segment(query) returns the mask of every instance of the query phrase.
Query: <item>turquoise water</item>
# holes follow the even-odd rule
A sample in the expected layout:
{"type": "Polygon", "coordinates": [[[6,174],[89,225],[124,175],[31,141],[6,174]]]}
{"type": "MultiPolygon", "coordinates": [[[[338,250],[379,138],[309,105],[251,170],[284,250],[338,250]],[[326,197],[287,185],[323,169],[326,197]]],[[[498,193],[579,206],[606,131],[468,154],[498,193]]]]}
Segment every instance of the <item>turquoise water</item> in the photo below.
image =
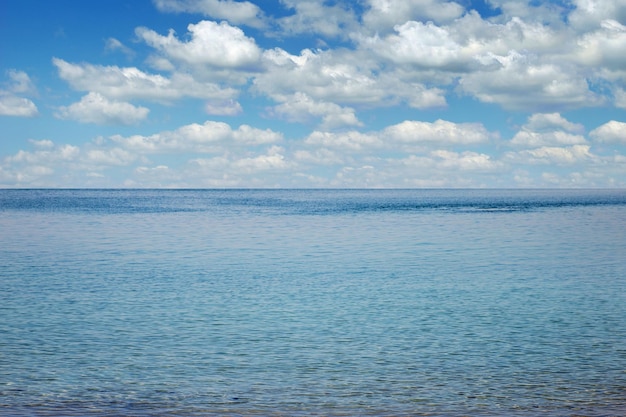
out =
{"type": "Polygon", "coordinates": [[[0,415],[5,416],[505,416],[626,416],[626,191],[613,190],[0,190],[0,415]]]}

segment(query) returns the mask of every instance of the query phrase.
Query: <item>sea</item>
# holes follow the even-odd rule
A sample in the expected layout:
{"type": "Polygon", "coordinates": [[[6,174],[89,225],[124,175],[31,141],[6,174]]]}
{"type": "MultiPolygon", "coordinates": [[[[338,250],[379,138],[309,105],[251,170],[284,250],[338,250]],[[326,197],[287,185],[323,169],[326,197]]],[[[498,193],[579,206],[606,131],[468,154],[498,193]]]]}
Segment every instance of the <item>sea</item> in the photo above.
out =
{"type": "Polygon", "coordinates": [[[626,416],[626,190],[483,190],[433,189],[403,190],[288,190],[4,189],[0,191],[0,416],[135,416],[286,416],[611,417],[626,416]]]}

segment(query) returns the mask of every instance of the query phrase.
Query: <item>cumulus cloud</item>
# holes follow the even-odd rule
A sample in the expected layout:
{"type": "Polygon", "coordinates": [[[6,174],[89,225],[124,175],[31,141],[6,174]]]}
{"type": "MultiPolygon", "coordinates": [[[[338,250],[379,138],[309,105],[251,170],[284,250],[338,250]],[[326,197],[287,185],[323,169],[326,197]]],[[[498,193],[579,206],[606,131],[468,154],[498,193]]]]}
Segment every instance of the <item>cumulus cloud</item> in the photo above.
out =
{"type": "Polygon", "coordinates": [[[413,64],[424,67],[447,68],[453,69],[459,61],[463,61],[461,46],[451,39],[447,31],[431,22],[425,23],[411,21],[396,27],[397,35],[390,35],[383,41],[378,41],[377,50],[380,54],[397,63],[404,64],[413,64]]]}
{"type": "Polygon", "coordinates": [[[38,110],[35,104],[29,99],[23,97],[19,97],[13,94],[0,90],[0,115],[5,116],[30,117],[36,116],[38,114],[38,110]]]}
{"type": "Polygon", "coordinates": [[[294,11],[293,15],[283,17],[278,19],[278,24],[286,34],[290,35],[306,33],[317,34],[321,35],[327,38],[346,37],[356,30],[358,24],[354,11],[339,3],[329,6],[320,1],[300,0],[282,0],[282,3],[294,11]]]}
{"type": "Polygon", "coordinates": [[[289,95],[300,92],[314,99],[344,103],[360,103],[377,102],[388,94],[377,84],[372,74],[353,57],[331,52],[303,50],[300,55],[293,55],[281,49],[277,48],[264,52],[266,71],[256,76],[253,81],[255,90],[266,95],[279,98],[284,95],[289,95]]]}
{"type": "Polygon", "coordinates": [[[72,119],[84,123],[107,124],[117,124],[128,125],[135,124],[145,119],[149,113],[149,109],[135,106],[129,103],[109,100],[98,93],[91,92],[86,95],[78,102],[66,107],[60,107],[56,116],[63,119],[72,119]]]}
{"type": "Polygon", "coordinates": [[[417,144],[420,143],[431,143],[440,145],[451,144],[461,144],[468,145],[488,142],[491,136],[483,125],[479,123],[464,123],[458,124],[443,120],[438,120],[432,123],[417,121],[406,121],[386,128],[383,134],[386,138],[397,142],[417,144]]]}
{"type": "Polygon", "coordinates": [[[60,77],[69,83],[72,88],[79,91],[87,91],[99,93],[108,98],[124,100],[143,99],[168,102],[186,97],[205,99],[229,99],[237,95],[237,90],[230,88],[222,88],[216,84],[198,81],[188,74],[177,73],[168,78],[158,74],[148,74],[134,67],[102,66],[83,63],[79,64],[73,64],[58,58],[53,58],[53,63],[57,68],[60,77]]]}
{"type": "Polygon", "coordinates": [[[64,145],[58,145],[41,147],[33,152],[21,150],[15,154],[6,158],[6,162],[16,164],[26,164],[32,169],[44,172],[52,172],[55,163],[74,161],[80,156],[80,148],[76,146],[66,144],[64,145]]]}
{"type": "Polygon", "coordinates": [[[626,48],[626,26],[612,19],[608,19],[600,22],[600,27],[592,32],[586,33],[578,40],[576,52],[574,56],[577,62],[590,67],[601,67],[609,71],[623,69],[626,64],[626,57],[623,52],[626,48]]]}
{"type": "Polygon", "coordinates": [[[28,74],[22,71],[12,70],[8,70],[7,74],[9,81],[7,84],[7,90],[12,93],[17,94],[36,95],[37,91],[35,86],[28,74]]]}
{"type": "Polygon", "coordinates": [[[142,153],[191,152],[209,153],[223,151],[225,145],[245,145],[252,146],[279,143],[282,139],[282,135],[269,129],[264,130],[253,128],[247,125],[242,125],[237,129],[233,130],[228,124],[221,122],[207,121],[203,124],[195,123],[183,126],[173,131],[167,131],[148,136],[138,135],[123,137],[118,135],[111,137],[114,142],[127,149],[142,153]]]}
{"type": "Polygon", "coordinates": [[[190,24],[188,27],[190,38],[187,42],[179,40],[172,29],[167,36],[160,35],[154,31],[144,27],[137,28],[135,32],[139,38],[143,40],[149,45],[161,52],[169,59],[195,66],[206,65],[222,69],[246,69],[255,66],[259,60],[261,52],[253,39],[245,36],[244,32],[240,29],[232,26],[225,22],[218,23],[210,21],[202,21],[196,24],[190,24]]]}
{"type": "MultiPolygon", "coordinates": [[[[136,66],[101,65],[55,58],[51,60],[61,79],[84,95],[78,102],[57,108],[56,117],[89,123],[132,125],[146,120],[154,103],[170,106],[162,112],[193,121],[197,113],[236,118],[239,128],[219,121],[192,123],[148,133],[139,129],[77,146],[56,145],[49,139],[28,141],[31,151],[23,150],[0,161],[0,178],[11,183],[42,185],[67,182],[73,174],[77,185],[176,186],[479,186],[608,184],[624,186],[626,158],[620,153],[625,140],[626,123],[612,119],[586,134],[583,113],[566,111],[603,105],[626,109],[626,0],[575,0],[569,3],[490,0],[486,4],[499,10],[488,18],[468,9],[471,3],[440,0],[379,0],[345,1],[280,0],[272,7],[283,7],[273,17],[260,11],[267,4],[242,0],[152,0],[160,11],[195,14],[183,34],[150,26],[136,28],[137,54],[146,53],[136,66]],[[485,127],[482,113],[495,107],[529,114],[528,119],[505,141],[485,127]],[[279,131],[257,128],[240,121],[256,119],[252,112],[300,125],[286,141],[279,131]],[[470,112],[456,114],[458,104],[474,106],[470,112]],[[115,172],[124,179],[116,182],[107,173],[115,172]],[[476,123],[455,123],[449,120],[468,120],[476,123]]],[[[37,90],[27,73],[11,69],[0,89],[0,115],[35,116],[37,90]]],[[[105,52],[133,55],[133,51],[115,37],[105,39],[105,52]]],[[[497,126],[515,122],[499,109],[489,125],[497,126]]]]}
{"type": "Polygon", "coordinates": [[[393,28],[395,25],[402,24],[408,21],[433,21],[437,23],[449,21],[459,17],[463,14],[464,10],[458,3],[439,0],[367,0],[366,3],[368,9],[363,16],[363,21],[365,25],[373,31],[382,31],[393,28]]]}
{"type": "Polygon", "coordinates": [[[289,163],[285,159],[284,155],[282,154],[283,148],[276,146],[272,146],[267,152],[266,154],[252,157],[248,157],[240,159],[234,162],[233,166],[238,170],[248,174],[271,170],[274,171],[279,170],[283,170],[289,167],[289,163]]]}
{"type": "Polygon", "coordinates": [[[381,37],[377,34],[373,36],[358,38],[362,47],[372,50],[383,58],[400,65],[411,65],[415,70],[434,69],[457,72],[488,71],[501,67],[502,63],[498,61],[497,56],[505,56],[512,51],[528,51],[532,53],[556,53],[562,51],[563,42],[567,40],[563,34],[539,22],[527,22],[515,17],[503,23],[495,23],[483,19],[473,11],[445,25],[439,25],[432,22],[408,21],[402,24],[394,26],[394,33],[381,37]]]}
{"type": "Polygon", "coordinates": [[[355,151],[360,151],[375,148],[380,148],[383,143],[376,134],[362,133],[355,131],[351,131],[338,133],[318,131],[313,131],[306,139],[304,143],[307,145],[320,146],[326,148],[331,148],[355,151]]]}
{"type": "Polygon", "coordinates": [[[444,150],[438,150],[433,152],[429,155],[435,160],[438,170],[446,172],[445,171],[455,170],[468,172],[472,171],[479,172],[490,172],[499,169],[501,164],[492,160],[490,156],[486,154],[469,151],[465,151],[460,153],[444,150]]]}
{"type": "Polygon", "coordinates": [[[533,149],[525,150],[515,153],[508,153],[505,157],[510,160],[520,163],[530,164],[565,165],[571,165],[595,158],[591,152],[589,145],[575,145],[567,147],[561,147],[545,146],[533,149]]]}
{"type": "Polygon", "coordinates": [[[575,135],[561,131],[541,132],[523,131],[519,131],[511,141],[511,145],[522,147],[539,147],[553,145],[566,145],[583,144],[587,142],[584,137],[580,135],[575,135]]]}
{"type": "Polygon", "coordinates": [[[585,139],[581,134],[585,131],[583,125],[570,122],[558,113],[535,113],[528,118],[528,121],[514,137],[511,141],[511,145],[521,147],[534,148],[549,146],[574,145],[587,143],[585,139]]]}
{"type": "Polygon", "coordinates": [[[86,151],[84,162],[92,165],[103,166],[126,166],[133,162],[137,159],[136,155],[131,153],[126,150],[119,148],[112,148],[110,149],[91,149],[86,151]]]}
{"type": "Polygon", "coordinates": [[[294,168],[293,162],[285,155],[285,149],[274,145],[261,152],[246,156],[236,155],[223,155],[206,158],[196,158],[189,160],[183,168],[184,177],[196,181],[206,187],[222,187],[261,186],[265,187],[273,185],[270,181],[276,180],[276,186],[284,186],[290,182],[292,177],[284,174],[294,168]],[[259,178],[262,174],[264,179],[259,178]]]}
{"type": "Polygon", "coordinates": [[[589,135],[594,140],[599,142],[614,143],[622,143],[626,144],[626,123],[612,120],[591,131],[589,135]]]}
{"type": "Polygon", "coordinates": [[[573,11],[569,15],[569,22],[575,27],[580,30],[588,30],[597,27],[601,21],[608,19],[615,19],[626,23],[626,0],[574,0],[573,3],[575,7],[573,11]]]}
{"type": "Polygon", "coordinates": [[[316,119],[321,118],[320,128],[324,130],[353,126],[359,126],[363,124],[357,119],[354,109],[347,107],[342,107],[334,103],[314,100],[310,97],[303,93],[296,93],[290,96],[284,96],[279,99],[284,102],[272,108],[271,113],[292,122],[305,123],[309,122],[312,118],[316,119]]]}
{"type": "Polygon", "coordinates": [[[12,70],[6,71],[9,81],[4,83],[6,89],[0,89],[0,116],[33,117],[38,115],[38,110],[34,102],[28,98],[22,96],[27,95],[36,95],[36,89],[28,74],[22,71],[12,70]]]}
{"type": "Polygon", "coordinates": [[[438,120],[433,123],[408,120],[388,127],[381,131],[364,133],[353,131],[335,133],[316,131],[309,135],[305,142],[306,144],[330,148],[358,151],[368,150],[372,151],[384,149],[400,149],[404,147],[418,146],[422,149],[430,147],[469,146],[485,143],[496,136],[479,123],[455,123],[443,120],[438,120]]]}
{"type": "Polygon", "coordinates": [[[314,51],[305,49],[298,55],[293,55],[281,49],[265,50],[264,57],[266,71],[256,75],[253,80],[253,91],[266,95],[279,102],[285,102],[284,97],[304,94],[314,100],[342,105],[369,107],[394,105],[403,102],[420,109],[445,106],[446,102],[444,90],[434,87],[428,88],[423,84],[406,77],[391,70],[381,72],[379,68],[357,52],[343,50],[337,51],[314,51]]]}
{"type": "Polygon", "coordinates": [[[626,91],[622,88],[616,87],[614,90],[614,102],[615,106],[619,108],[626,109],[626,91]]]}
{"type": "Polygon", "coordinates": [[[465,75],[459,82],[459,87],[461,91],[471,94],[486,103],[496,103],[508,109],[520,110],[538,108],[571,108],[601,104],[604,100],[590,90],[587,79],[579,74],[573,69],[555,64],[539,62],[535,57],[513,51],[505,56],[493,56],[501,64],[497,70],[476,72],[465,75]]]}
{"type": "Polygon", "coordinates": [[[222,19],[229,21],[234,24],[240,24],[260,28],[265,27],[263,13],[259,7],[248,1],[218,0],[152,0],[159,10],[166,12],[174,12],[199,13],[219,20],[222,19]]]}
{"type": "Polygon", "coordinates": [[[562,129],[569,132],[580,133],[584,132],[584,125],[577,123],[573,123],[564,118],[558,113],[534,113],[528,119],[528,123],[522,127],[526,130],[538,132],[552,131],[562,129]]]}
{"type": "Polygon", "coordinates": [[[208,101],[205,105],[205,110],[207,114],[212,115],[232,116],[240,114],[243,110],[239,102],[232,99],[227,100],[214,101],[208,101]]]}

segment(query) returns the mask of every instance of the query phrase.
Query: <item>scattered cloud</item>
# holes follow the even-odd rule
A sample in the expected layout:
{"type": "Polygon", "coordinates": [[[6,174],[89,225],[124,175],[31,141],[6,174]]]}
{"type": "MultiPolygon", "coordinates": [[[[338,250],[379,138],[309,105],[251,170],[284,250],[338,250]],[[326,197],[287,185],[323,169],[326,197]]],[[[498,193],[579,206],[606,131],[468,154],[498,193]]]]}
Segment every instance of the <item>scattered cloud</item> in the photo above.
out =
{"type": "Polygon", "coordinates": [[[165,56],[167,59],[181,62],[193,66],[208,66],[213,68],[233,70],[250,68],[256,66],[261,56],[261,51],[252,38],[247,37],[241,29],[231,26],[226,22],[217,23],[212,21],[202,21],[196,24],[190,24],[188,27],[190,38],[187,42],[178,39],[172,29],[166,37],[142,26],[136,29],[136,35],[165,56]]]}
{"type": "Polygon", "coordinates": [[[469,145],[483,143],[487,142],[492,135],[479,123],[468,123],[458,124],[443,120],[438,120],[432,123],[416,121],[405,121],[399,124],[391,126],[385,129],[384,136],[394,141],[404,143],[431,143],[443,146],[450,144],[456,144],[469,145]]]}
{"type": "Polygon", "coordinates": [[[0,91],[0,115],[5,116],[32,117],[38,115],[38,110],[35,104],[31,100],[2,91],[0,91]]]}
{"type": "Polygon", "coordinates": [[[532,115],[528,119],[528,123],[524,125],[520,131],[516,133],[511,141],[511,145],[518,147],[533,148],[548,146],[556,146],[586,144],[586,139],[580,134],[584,132],[584,126],[570,122],[564,118],[558,113],[537,113],[532,115]]]}
{"type": "Polygon", "coordinates": [[[594,140],[599,142],[614,143],[621,143],[626,144],[626,123],[618,121],[612,120],[595,129],[590,132],[590,137],[594,140]]]}
{"type": "Polygon", "coordinates": [[[159,74],[150,74],[133,67],[104,66],[81,63],[82,64],[73,64],[58,58],[53,58],[53,63],[57,68],[60,77],[69,83],[72,88],[78,91],[94,92],[111,99],[127,100],[140,99],[166,103],[183,98],[188,97],[213,100],[218,99],[226,100],[232,98],[237,94],[237,90],[229,87],[223,88],[216,84],[198,81],[188,74],[182,73],[175,73],[169,78],[159,74]]]}
{"type": "Polygon", "coordinates": [[[111,140],[126,149],[141,153],[195,152],[196,153],[207,153],[226,152],[229,145],[246,146],[252,146],[277,143],[282,140],[282,135],[268,129],[264,130],[253,128],[247,125],[242,125],[234,130],[227,124],[222,122],[208,121],[203,124],[196,123],[183,126],[173,131],[166,131],[148,136],[136,135],[125,137],[118,135],[112,136],[111,140]]]}
{"type": "Polygon", "coordinates": [[[368,9],[363,15],[363,21],[366,27],[370,28],[371,30],[381,32],[392,29],[395,25],[410,21],[432,21],[439,24],[450,21],[463,15],[465,9],[457,3],[437,0],[367,0],[366,2],[368,9]]]}
{"type": "Polygon", "coordinates": [[[570,165],[582,162],[582,161],[595,158],[591,153],[589,145],[576,145],[568,147],[554,147],[546,146],[528,150],[524,150],[514,154],[510,154],[507,156],[516,159],[518,163],[533,164],[562,165],[570,165]]]}
{"type": "Polygon", "coordinates": [[[156,7],[163,12],[188,13],[197,13],[219,20],[226,20],[234,24],[240,24],[260,28],[265,26],[262,10],[256,5],[247,1],[219,0],[153,0],[156,7]]]}
{"type": "Polygon", "coordinates": [[[347,107],[342,107],[332,102],[316,101],[310,97],[303,93],[296,93],[292,95],[282,97],[278,100],[284,101],[280,105],[274,106],[270,113],[294,123],[308,123],[311,118],[321,118],[321,123],[319,127],[324,130],[331,130],[339,128],[354,126],[361,126],[362,124],[356,117],[354,109],[347,107]]]}
{"type": "Polygon", "coordinates": [[[292,10],[293,14],[285,17],[279,18],[277,23],[284,33],[290,36],[301,34],[315,34],[330,38],[345,38],[358,28],[357,18],[352,9],[345,4],[338,2],[332,5],[328,5],[324,2],[307,0],[282,0],[282,4],[292,10]]]}
{"type": "Polygon", "coordinates": [[[129,103],[109,100],[96,92],[91,92],[86,95],[78,102],[66,107],[60,107],[56,117],[63,119],[72,119],[84,123],[107,124],[117,124],[128,125],[135,124],[144,120],[148,115],[150,109],[143,107],[137,107],[129,103]]]}
{"type": "Polygon", "coordinates": [[[0,116],[33,117],[39,114],[37,107],[34,102],[25,96],[32,96],[37,95],[37,90],[30,78],[25,72],[11,69],[6,72],[9,81],[4,83],[5,89],[0,89],[0,116]]]}
{"type": "Polygon", "coordinates": [[[135,52],[131,49],[123,44],[123,43],[116,39],[111,37],[105,41],[105,51],[113,53],[114,52],[120,52],[125,55],[128,59],[132,59],[135,55],[135,52]]]}
{"type": "Polygon", "coordinates": [[[570,67],[548,63],[542,63],[538,58],[513,51],[505,56],[492,57],[500,64],[498,68],[492,71],[476,72],[468,74],[461,79],[459,83],[460,90],[473,96],[486,103],[495,103],[512,110],[526,110],[539,108],[552,109],[550,108],[568,109],[586,106],[598,106],[606,100],[590,90],[588,80],[570,67]]]}
{"type": "Polygon", "coordinates": [[[558,113],[534,113],[528,119],[528,123],[522,127],[524,130],[538,132],[554,131],[560,129],[570,132],[577,133],[584,133],[584,126],[579,123],[573,123],[564,118],[558,113]]]}
{"type": "Polygon", "coordinates": [[[57,117],[55,123],[83,123],[80,130],[92,136],[64,138],[52,130],[50,138],[23,137],[13,128],[20,140],[8,141],[0,162],[0,185],[146,186],[425,187],[542,186],[626,186],[626,121],[619,118],[626,102],[626,0],[574,0],[568,3],[495,0],[479,3],[438,0],[386,0],[338,1],[152,0],[161,20],[146,18],[123,34],[112,26],[106,38],[92,41],[93,51],[56,48],[51,58],[54,80],[41,83],[46,71],[33,72],[27,60],[21,67],[29,70],[4,69],[4,81],[0,85],[0,116],[15,116],[7,125],[57,117]],[[70,101],[64,87],[80,94],[81,98],[70,101]],[[128,59],[127,66],[116,65],[122,55],[128,59]],[[133,36],[132,44],[119,41],[133,36]]]}

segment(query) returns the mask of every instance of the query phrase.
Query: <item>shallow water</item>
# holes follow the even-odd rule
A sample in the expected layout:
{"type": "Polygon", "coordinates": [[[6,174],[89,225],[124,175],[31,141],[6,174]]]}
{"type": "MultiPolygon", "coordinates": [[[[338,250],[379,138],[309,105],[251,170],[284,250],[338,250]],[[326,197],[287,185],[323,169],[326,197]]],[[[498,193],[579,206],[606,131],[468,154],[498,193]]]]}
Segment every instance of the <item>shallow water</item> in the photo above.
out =
{"type": "Polygon", "coordinates": [[[0,416],[82,416],[257,415],[626,416],[626,194],[625,190],[0,190],[0,416]]]}

